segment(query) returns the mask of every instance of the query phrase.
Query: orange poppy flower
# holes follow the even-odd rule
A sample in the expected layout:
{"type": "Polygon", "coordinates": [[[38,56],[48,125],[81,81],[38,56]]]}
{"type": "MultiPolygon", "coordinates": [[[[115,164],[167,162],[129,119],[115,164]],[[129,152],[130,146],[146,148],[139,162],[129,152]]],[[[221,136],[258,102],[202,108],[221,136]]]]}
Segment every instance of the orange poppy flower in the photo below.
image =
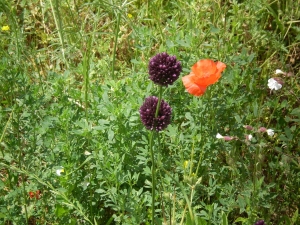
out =
{"type": "Polygon", "coordinates": [[[29,193],[29,197],[32,198],[36,197],[35,196],[35,193],[30,191],[29,193]]]}
{"type": "Polygon", "coordinates": [[[35,197],[36,199],[40,199],[41,191],[39,190],[37,190],[36,193],[35,193],[31,191],[29,192],[29,196],[31,199],[35,197]]]}
{"type": "Polygon", "coordinates": [[[195,79],[194,81],[195,76],[193,75],[188,75],[183,77],[182,76],[182,80],[185,87],[187,91],[191,94],[195,96],[200,96],[204,94],[206,90],[207,86],[201,86],[195,83],[195,79]]]}
{"type": "Polygon", "coordinates": [[[204,94],[206,90],[207,86],[208,86],[217,82],[221,76],[221,74],[226,67],[227,66],[223,63],[218,61],[219,62],[214,62],[213,60],[207,59],[203,59],[205,60],[200,60],[195,64],[192,66],[192,70],[190,74],[182,78],[183,83],[187,91],[191,94],[195,96],[200,96],[204,94]]]}

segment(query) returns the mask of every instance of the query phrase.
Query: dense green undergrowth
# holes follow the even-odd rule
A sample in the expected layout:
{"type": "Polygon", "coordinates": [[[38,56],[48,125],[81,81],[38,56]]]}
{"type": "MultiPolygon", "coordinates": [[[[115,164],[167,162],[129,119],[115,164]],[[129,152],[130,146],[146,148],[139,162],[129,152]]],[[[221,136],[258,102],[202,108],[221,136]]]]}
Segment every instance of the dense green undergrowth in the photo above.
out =
{"type": "Polygon", "coordinates": [[[300,126],[300,90],[299,86],[300,24],[299,0],[206,1],[202,0],[188,1],[138,0],[134,1],[52,0],[31,0],[17,1],[1,0],[0,5],[1,45],[0,72],[0,121],[1,125],[0,180],[0,224],[151,224],[151,160],[149,150],[148,132],[140,122],[139,109],[146,97],[157,94],[158,89],[148,78],[148,64],[151,57],[160,52],[167,52],[181,61],[183,69],[182,76],[188,74],[192,65],[200,59],[208,58],[224,62],[227,66],[219,82],[209,87],[205,95],[196,98],[186,92],[180,79],[163,91],[163,96],[172,108],[172,122],[166,130],[156,135],[154,146],[157,178],[155,202],[155,212],[156,224],[252,224],[261,218],[268,224],[299,224],[298,212],[300,199],[300,126]],[[267,87],[268,79],[278,77],[284,82],[281,89],[272,91],[267,87]],[[215,138],[217,133],[234,137],[230,142],[215,138]],[[274,130],[273,136],[257,130],[262,127],[274,130]],[[275,74],[276,69],[282,70],[285,74],[275,74]],[[246,129],[245,125],[253,126],[252,130],[246,129]]]}

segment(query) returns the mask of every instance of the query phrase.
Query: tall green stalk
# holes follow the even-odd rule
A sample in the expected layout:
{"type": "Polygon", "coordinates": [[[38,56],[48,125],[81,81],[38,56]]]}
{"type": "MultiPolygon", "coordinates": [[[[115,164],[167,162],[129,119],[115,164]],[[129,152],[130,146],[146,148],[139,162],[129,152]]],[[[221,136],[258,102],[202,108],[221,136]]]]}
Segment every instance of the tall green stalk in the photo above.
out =
{"type": "MultiPolygon", "coordinates": [[[[22,153],[22,149],[20,141],[20,126],[19,128],[20,122],[20,116],[18,111],[17,113],[17,125],[16,129],[17,137],[17,146],[19,147],[18,160],[18,166],[21,170],[22,168],[22,158],[23,160],[22,153]]],[[[26,222],[27,225],[28,223],[28,219],[27,202],[27,198],[25,186],[25,176],[22,172],[21,174],[22,182],[22,186],[23,192],[22,192],[24,200],[24,207],[26,222]]]]}
{"type": "Polygon", "coordinates": [[[65,53],[65,49],[64,38],[63,34],[62,23],[59,11],[58,2],[59,1],[55,0],[55,7],[53,4],[52,0],[50,0],[51,9],[52,11],[55,24],[58,31],[59,38],[60,42],[62,48],[61,48],[63,59],[68,67],[68,61],[66,60],[65,53]]]}
{"type": "Polygon", "coordinates": [[[113,54],[112,69],[112,78],[114,81],[115,76],[114,75],[115,65],[116,51],[118,39],[118,36],[120,24],[120,13],[119,8],[117,12],[116,11],[117,17],[117,23],[115,31],[114,44],[113,54]]]}
{"type": "MultiPolygon", "coordinates": [[[[155,163],[154,158],[153,143],[153,139],[154,133],[157,131],[153,130],[152,130],[149,135],[149,147],[151,156],[152,168],[152,225],[154,225],[155,205],[155,186],[156,188],[155,179],[155,163]]],[[[157,118],[159,111],[161,103],[162,97],[162,93],[163,89],[162,86],[159,86],[159,94],[158,101],[155,114],[155,118],[157,118]]],[[[159,134],[158,137],[159,139],[159,134]]]]}

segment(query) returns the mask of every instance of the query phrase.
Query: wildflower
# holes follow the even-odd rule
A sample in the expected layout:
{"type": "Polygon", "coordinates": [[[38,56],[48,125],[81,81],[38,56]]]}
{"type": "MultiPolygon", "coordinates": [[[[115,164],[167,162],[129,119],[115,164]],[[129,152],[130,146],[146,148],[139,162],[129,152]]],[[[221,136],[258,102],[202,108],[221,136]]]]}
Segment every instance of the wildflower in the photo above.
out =
{"type": "Polygon", "coordinates": [[[181,62],[177,61],[177,60],[175,56],[170,56],[166,53],[164,52],[156,55],[152,58],[150,60],[148,68],[149,70],[149,79],[150,79],[155,83],[159,85],[165,86],[172,85],[178,78],[182,70],[181,62]]]}
{"type": "Polygon", "coordinates": [[[273,129],[268,129],[264,127],[260,127],[258,130],[258,132],[263,132],[261,133],[267,132],[268,135],[272,137],[274,134],[275,134],[273,129]]]}
{"type": "Polygon", "coordinates": [[[91,152],[90,152],[86,150],[84,153],[84,155],[88,156],[91,155],[91,152]]]}
{"type": "Polygon", "coordinates": [[[7,24],[6,26],[2,26],[2,31],[9,31],[10,29],[10,28],[7,24]]]}
{"type": "Polygon", "coordinates": [[[270,78],[268,81],[268,87],[272,90],[278,90],[282,88],[282,84],[279,82],[278,81],[278,80],[274,78],[270,78]]]}
{"type": "Polygon", "coordinates": [[[265,220],[261,220],[257,221],[254,225],[266,225],[264,221],[265,220]]]}
{"type": "Polygon", "coordinates": [[[29,197],[32,198],[36,197],[35,196],[35,193],[30,191],[29,193],[29,197]]]}
{"type": "Polygon", "coordinates": [[[40,199],[41,191],[39,190],[38,189],[35,193],[31,191],[29,192],[29,196],[31,199],[35,197],[36,199],[40,199]]]}
{"type": "Polygon", "coordinates": [[[133,16],[132,14],[128,13],[127,15],[130,20],[133,16]]]}
{"type": "Polygon", "coordinates": [[[284,74],[285,76],[286,73],[279,69],[276,69],[275,74],[284,74]]]}
{"type": "Polygon", "coordinates": [[[280,84],[283,85],[284,83],[282,79],[278,77],[276,77],[272,78],[280,84]]]}
{"type": "Polygon", "coordinates": [[[251,134],[250,135],[246,135],[246,140],[251,141],[251,140],[253,137],[251,134]]]}
{"type": "Polygon", "coordinates": [[[221,139],[224,138],[221,134],[217,133],[216,137],[217,139],[221,139]]]}
{"type": "Polygon", "coordinates": [[[63,167],[61,167],[61,168],[56,170],[56,174],[59,176],[60,176],[62,175],[60,174],[65,172],[63,167]]]}
{"type": "Polygon", "coordinates": [[[268,130],[264,127],[260,127],[258,130],[258,132],[262,132],[262,133],[267,131],[268,130]]]}
{"type": "Polygon", "coordinates": [[[185,162],[184,160],[184,165],[183,165],[185,169],[188,167],[189,161],[187,159],[185,162]]]}
{"type": "Polygon", "coordinates": [[[274,134],[274,130],[272,129],[267,129],[267,131],[266,131],[268,135],[272,137],[274,134]]]}
{"type": "Polygon", "coordinates": [[[219,139],[224,139],[226,141],[230,141],[236,138],[229,136],[222,136],[221,134],[217,133],[216,138],[219,139]]]}
{"type": "Polygon", "coordinates": [[[253,130],[253,127],[249,125],[244,125],[243,127],[248,130],[253,130]]]}
{"type": "Polygon", "coordinates": [[[155,129],[156,131],[160,131],[164,129],[170,124],[171,120],[171,114],[172,110],[168,103],[163,100],[161,102],[157,117],[155,118],[156,109],[158,101],[158,98],[154,96],[151,96],[147,98],[146,97],[145,101],[142,106],[141,106],[139,111],[142,122],[145,126],[147,129],[151,130],[155,129]]]}
{"type": "Polygon", "coordinates": [[[218,61],[219,62],[214,62],[213,60],[207,59],[203,59],[205,60],[200,60],[192,66],[191,70],[192,70],[190,74],[182,78],[183,83],[187,91],[191,94],[195,96],[200,96],[204,94],[208,86],[213,84],[217,82],[221,76],[221,74],[227,66],[223,63],[218,61]]]}

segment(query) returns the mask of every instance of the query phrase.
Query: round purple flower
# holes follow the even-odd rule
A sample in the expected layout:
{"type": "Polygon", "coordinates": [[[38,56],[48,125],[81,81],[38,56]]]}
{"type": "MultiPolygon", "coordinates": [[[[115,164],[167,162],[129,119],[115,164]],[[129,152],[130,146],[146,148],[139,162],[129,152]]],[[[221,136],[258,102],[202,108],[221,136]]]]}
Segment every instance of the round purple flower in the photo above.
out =
{"type": "Polygon", "coordinates": [[[158,98],[154,96],[150,96],[145,99],[145,101],[142,106],[141,106],[139,111],[142,122],[144,124],[147,129],[151,130],[155,129],[156,131],[160,131],[164,129],[170,124],[171,120],[171,114],[172,110],[168,103],[163,100],[161,102],[160,107],[157,118],[155,118],[155,114],[158,101],[158,98]]]}
{"type": "Polygon", "coordinates": [[[264,221],[265,220],[261,220],[257,221],[254,225],[266,225],[264,221]]]}
{"type": "Polygon", "coordinates": [[[150,60],[148,68],[149,68],[149,79],[150,79],[156,84],[164,86],[172,85],[179,77],[179,76],[182,71],[182,67],[180,61],[177,61],[176,57],[174,56],[170,56],[166,53],[164,52],[156,55],[152,58],[150,60]]]}

